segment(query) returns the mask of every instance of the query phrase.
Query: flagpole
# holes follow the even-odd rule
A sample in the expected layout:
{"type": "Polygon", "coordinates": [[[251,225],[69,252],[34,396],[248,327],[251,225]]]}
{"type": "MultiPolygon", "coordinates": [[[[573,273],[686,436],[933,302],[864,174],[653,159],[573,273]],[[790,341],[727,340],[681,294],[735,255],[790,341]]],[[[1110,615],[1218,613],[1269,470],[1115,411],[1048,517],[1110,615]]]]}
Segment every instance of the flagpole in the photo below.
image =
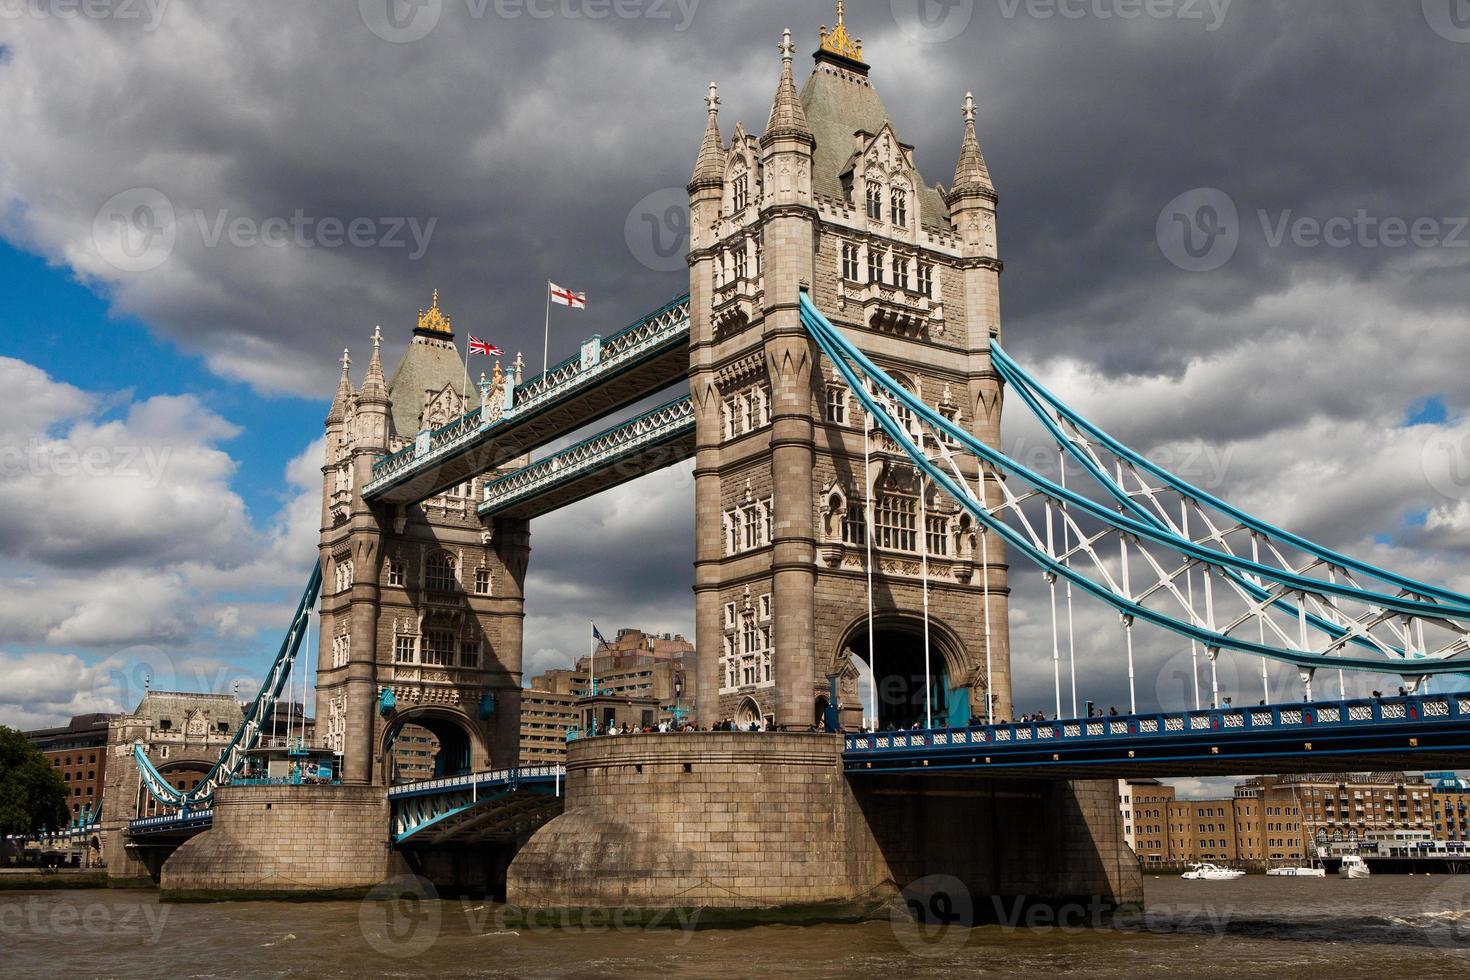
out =
{"type": "Polygon", "coordinates": [[[469,410],[467,403],[467,391],[470,372],[469,367],[469,360],[470,356],[468,339],[469,337],[468,331],[466,331],[466,345],[464,355],[464,363],[465,369],[461,403],[462,414],[468,414],[469,410]]]}
{"type": "Polygon", "coordinates": [[[543,379],[547,373],[549,360],[549,319],[551,300],[550,298],[552,282],[548,280],[545,287],[546,291],[546,305],[544,335],[543,356],[543,379]]]}

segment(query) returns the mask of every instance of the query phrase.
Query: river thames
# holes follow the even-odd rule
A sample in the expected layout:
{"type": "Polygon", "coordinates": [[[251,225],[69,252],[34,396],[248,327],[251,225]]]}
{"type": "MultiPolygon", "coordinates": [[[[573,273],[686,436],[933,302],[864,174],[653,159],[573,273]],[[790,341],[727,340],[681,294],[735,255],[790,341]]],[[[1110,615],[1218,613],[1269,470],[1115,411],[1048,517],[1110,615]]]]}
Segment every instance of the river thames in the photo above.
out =
{"type": "Polygon", "coordinates": [[[1250,877],[1231,882],[1187,882],[1174,877],[1147,878],[1148,910],[1105,928],[1081,927],[1091,913],[1081,906],[1067,912],[1067,925],[920,928],[908,922],[700,930],[672,918],[667,929],[626,929],[605,921],[557,929],[506,928],[502,906],[458,899],[421,902],[244,903],[211,905],[163,905],[148,891],[61,891],[0,894],[0,974],[9,977],[204,977],[234,975],[278,977],[420,976],[426,974],[493,977],[814,977],[1004,975],[1136,976],[1160,971],[1168,975],[1307,978],[1462,977],[1470,970],[1470,875],[1437,877],[1379,877],[1366,881],[1250,877]]]}

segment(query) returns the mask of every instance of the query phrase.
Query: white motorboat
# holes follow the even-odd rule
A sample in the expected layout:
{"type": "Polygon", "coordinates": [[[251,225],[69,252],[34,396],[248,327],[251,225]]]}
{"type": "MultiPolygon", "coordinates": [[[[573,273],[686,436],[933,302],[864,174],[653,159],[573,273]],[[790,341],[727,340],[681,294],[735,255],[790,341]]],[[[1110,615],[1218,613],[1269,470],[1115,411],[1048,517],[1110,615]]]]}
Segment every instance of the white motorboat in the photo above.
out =
{"type": "Polygon", "coordinates": [[[1350,854],[1343,857],[1338,870],[1339,877],[1346,879],[1365,879],[1370,877],[1371,873],[1366,861],[1360,856],[1355,854],[1350,854]]]}
{"type": "Polygon", "coordinates": [[[1180,878],[1192,880],[1233,880],[1246,875],[1243,870],[1222,867],[1211,863],[1199,863],[1190,865],[1190,870],[1182,874],[1180,878]]]}
{"type": "Polygon", "coordinates": [[[1287,866],[1268,869],[1266,875],[1276,877],[1305,877],[1326,878],[1325,868],[1313,867],[1287,866]]]}

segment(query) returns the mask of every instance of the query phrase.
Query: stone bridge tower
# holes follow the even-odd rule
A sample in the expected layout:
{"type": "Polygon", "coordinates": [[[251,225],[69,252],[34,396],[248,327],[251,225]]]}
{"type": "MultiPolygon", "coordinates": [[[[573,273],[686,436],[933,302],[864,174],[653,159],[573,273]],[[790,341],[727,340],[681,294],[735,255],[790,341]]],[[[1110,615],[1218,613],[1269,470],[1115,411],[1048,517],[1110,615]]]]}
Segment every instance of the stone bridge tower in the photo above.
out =
{"type": "Polygon", "coordinates": [[[989,340],[1000,333],[995,193],[974,130],[974,100],[967,95],[960,157],[951,187],[927,186],[875,89],[859,42],[848,33],[840,6],[835,30],[823,29],[814,70],[799,94],[793,75],[794,50],[788,30],[783,44],[780,80],[765,129],[758,137],[739,123],[727,145],[719,127],[717,90],[711,84],[708,125],[690,184],[691,386],[697,410],[697,500],[696,609],[701,723],[729,717],[805,728],[828,709],[835,686],[844,726],[860,723],[856,660],[876,662],[880,724],[908,725],[933,709],[935,724],[985,717],[987,692],[996,718],[1011,717],[1005,554],[998,539],[988,541],[990,644],[988,672],[980,539],[969,516],[918,479],[916,472],[876,428],[870,434],[871,464],[865,464],[865,416],[799,323],[799,292],[808,289],[819,308],[886,371],[980,438],[998,445],[1002,392],[988,355],[989,340]],[[871,510],[875,611],[870,641],[867,611],[867,530],[871,510]],[[920,570],[927,547],[930,615],[926,631],[920,570]]]}
{"type": "Polygon", "coordinates": [[[512,519],[480,520],[475,507],[488,473],[414,506],[390,508],[366,503],[361,495],[377,459],[412,444],[419,433],[452,422],[480,405],[482,388],[499,396],[498,386],[512,382],[496,366],[494,383],[469,384],[449,317],[439,309],[437,290],[430,310],[421,311],[411,341],[390,382],[383,371],[381,330],[375,333],[372,359],[361,387],[354,390],[345,353],[341,381],[327,419],[320,545],[323,589],[316,711],[318,736],[342,754],[345,781],[378,784],[431,772],[397,772],[395,750],[410,740],[423,752],[437,751],[433,772],[446,773],[515,765],[518,753],[525,573],[529,556],[529,523],[512,519]]]}

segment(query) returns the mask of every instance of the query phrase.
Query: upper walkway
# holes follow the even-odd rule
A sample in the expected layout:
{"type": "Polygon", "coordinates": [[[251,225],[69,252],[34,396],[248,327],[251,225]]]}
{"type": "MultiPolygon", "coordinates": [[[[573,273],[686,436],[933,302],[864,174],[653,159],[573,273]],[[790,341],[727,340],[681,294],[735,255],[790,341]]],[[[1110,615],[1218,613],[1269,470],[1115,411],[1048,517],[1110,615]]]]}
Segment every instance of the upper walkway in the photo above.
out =
{"type": "Polygon", "coordinates": [[[362,490],[365,500],[403,506],[422,501],[486,472],[501,467],[686,378],[689,367],[689,298],[684,294],[606,339],[595,336],[584,342],[578,355],[553,366],[544,374],[507,389],[504,400],[489,399],[484,406],[439,429],[419,434],[414,444],[375,463],[371,482],[362,490]]]}

